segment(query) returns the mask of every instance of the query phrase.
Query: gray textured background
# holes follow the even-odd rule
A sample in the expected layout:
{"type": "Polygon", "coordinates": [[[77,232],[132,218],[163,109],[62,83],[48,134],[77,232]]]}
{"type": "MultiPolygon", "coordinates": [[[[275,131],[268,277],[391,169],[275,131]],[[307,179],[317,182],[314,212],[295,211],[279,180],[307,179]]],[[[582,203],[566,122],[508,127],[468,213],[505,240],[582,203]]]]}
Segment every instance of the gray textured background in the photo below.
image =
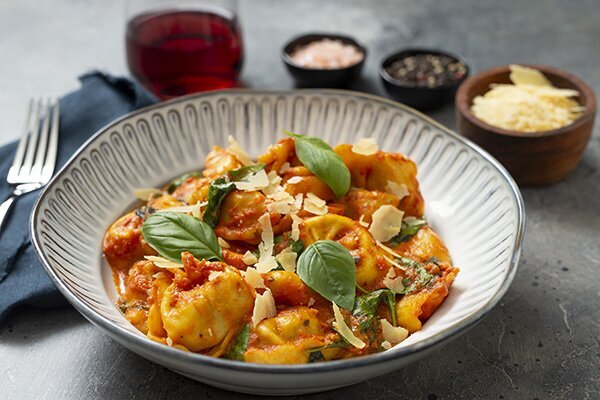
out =
{"type": "MultiPolygon", "coordinates": [[[[580,166],[566,181],[546,189],[523,189],[528,218],[524,252],[516,280],[502,302],[478,326],[440,351],[404,369],[359,385],[313,396],[318,399],[413,399],[459,398],[472,399],[599,399],[600,393],[600,135],[597,127],[580,166]]],[[[475,71],[499,64],[526,62],[550,64],[570,71],[600,90],[600,5],[598,1],[483,1],[445,1],[239,0],[248,58],[242,75],[248,86],[264,88],[289,88],[292,84],[278,57],[281,46],[292,35],[311,30],[328,30],[349,33],[366,42],[370,53],[362,79],[355,88],[383,94],[376,72],[381,57],[395,49],[415,45],[436,46],[465,54],[475,71]]],[[[218,399],[247,397],[201,385],[134,355],[99,332],[72,309],[45,311],[18,309],[0,328],[0,399],[76,399],[87,398],[126,399],[218,399]]],[[[91,1],[57,0],[44,2],[29,0],[0,0],[0,144],[18,137],[28,97],[41,94],[59,95],[77,87],[76,76],[94,67],[120,74],[126,73],[123,51],[124,6],[120,0],[91,1]]],[[[452,105],[430,115],[453,128],[454,124],[452,105]]]]}

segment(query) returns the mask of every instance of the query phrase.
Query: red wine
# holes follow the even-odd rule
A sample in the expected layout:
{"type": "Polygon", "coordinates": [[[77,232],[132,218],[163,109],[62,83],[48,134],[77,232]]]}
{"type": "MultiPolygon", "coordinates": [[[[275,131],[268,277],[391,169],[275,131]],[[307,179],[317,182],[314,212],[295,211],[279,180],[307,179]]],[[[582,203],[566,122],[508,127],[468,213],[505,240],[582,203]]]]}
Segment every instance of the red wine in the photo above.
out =
{"type": "Polygon", "coordinates": [[[235,12],[224,8],[208,6],[191,10],[165,10],[140,14],[129,21],[126,34],[127,61],[131,72],[141,83],[161,98],[165,99],[200,91],[228,88],[236,85],[243,60],[242,39],[235,12]]]}

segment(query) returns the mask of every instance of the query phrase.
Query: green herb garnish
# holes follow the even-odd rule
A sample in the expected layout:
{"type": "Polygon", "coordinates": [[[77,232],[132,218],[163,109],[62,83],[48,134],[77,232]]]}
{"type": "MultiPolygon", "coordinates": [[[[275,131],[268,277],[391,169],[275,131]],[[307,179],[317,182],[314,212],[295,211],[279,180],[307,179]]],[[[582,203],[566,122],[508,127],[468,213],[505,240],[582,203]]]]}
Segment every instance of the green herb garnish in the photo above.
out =
{"type": "Polygon", "coordinates": [[[246,324],[241,330],[235,340],[233,341],[228,350],[223,357],[231,360],[244,361],[243,355],[247,348],[249,342],[250,334],[250,325],[246,324]]]}
{"type": "Polygon", "coordinates": [[[369,334],[372,342],[375,338],[378,320],[377,313],[379,305],[382,301],[386,303],[390,309],[392,319],[392,323],[395,327],[397,323],[396,308],[396,294],[388,289],[379,289],[356,298],[355,306],[352,312],[353,316],[358,319],[360,328],[363,333],[369,334]]]}
{"type": "Polygon", "coordinates": [[[417,219],[410,224],[403,222],[401,228],[400,232],[395,236],[387,243],[392,246],[396,246],[401,243],[409,240],[423,227],[427,225],[426,219],[417,219]]]}
{"type": "Polygon", "coordinates": [[[288,135],[295,139],[295,148],[297,156],[302,163],[306,167],[321,180],[331,188],[337,198],[344,196],[350,188],[351,175],[348,169],[339,155],[335,153],[329,145],[319,138],[310,136],[296,134],[288,131],[283,131],[288,135]]]}
{"type": "Polygon", "coordinates": [[[188,251],[193,254],[197,259],[218,260],[222,261],[222,253],[215,234],[210,226],[196,218],[186,214],[166,211],[160,211],[148,216],[142,226],[142,233],[146,242],[162,256],[174,262],[181,262],[181,255],[182,251],[188,251]]]}
{"type": "Polygon", "coordinates": [[[235,187],[234,182],[230,181],[228,177],[224,176],[211,182],[208,191],[207,200],[207,204],[204,212],[203,221],[214,228],[218,223],[221,210],[221,206],[225,198],[235,187]]]}
{"type": "Polygon", "coordinates": [[[308,246],[300,256],[297,263],[297,273],[303,282],[322,296],[342,307],[352,311],[355,298],[356,274],[356,268],[352,257],[348,250],[339,243],[329,240],[320,240],[308,246]]]}
{"type": "Polygon", "coordinates": [[[430,284],[433,278],[432,274],[428,272],[422,264],[416,261],[406,257],[403,257],[398,260],[404,265],[411,267],[417,272],[417,277],[411,284],[410,280],[405,279],[402,283],[405,283],[405,290],[400,294],[408,294],[417,290],[430,284]]]}

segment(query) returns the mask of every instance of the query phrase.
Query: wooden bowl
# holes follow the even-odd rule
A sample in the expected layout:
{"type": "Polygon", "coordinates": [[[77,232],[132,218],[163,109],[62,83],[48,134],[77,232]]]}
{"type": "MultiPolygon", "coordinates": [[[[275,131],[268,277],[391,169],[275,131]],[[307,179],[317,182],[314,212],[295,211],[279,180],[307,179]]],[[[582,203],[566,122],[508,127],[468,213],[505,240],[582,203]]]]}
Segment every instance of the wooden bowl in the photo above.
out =
{"type": "Polygon", "coordinates": [[[544,132],[529,133],[517,132],[495,127],[488,124],[475,117],[470,110],[474,98],[490,90],[490,84],[499,83],[510,83],[508,65],[489,69],[467,79],[458,89],[455,100],[457,127],[462,134],[487,150],[502,163],[520,186],[540,186],[552,184],[565,178],[579,163],[591,135],[593,128],[597,104],[593,89],[578,78],[568,73],[552,67],[540,65],[525,65],[539,70],[557,87],[577,90],[580,94],[576,99],[586,110],[571,124],[561,128],[544,132]]]}

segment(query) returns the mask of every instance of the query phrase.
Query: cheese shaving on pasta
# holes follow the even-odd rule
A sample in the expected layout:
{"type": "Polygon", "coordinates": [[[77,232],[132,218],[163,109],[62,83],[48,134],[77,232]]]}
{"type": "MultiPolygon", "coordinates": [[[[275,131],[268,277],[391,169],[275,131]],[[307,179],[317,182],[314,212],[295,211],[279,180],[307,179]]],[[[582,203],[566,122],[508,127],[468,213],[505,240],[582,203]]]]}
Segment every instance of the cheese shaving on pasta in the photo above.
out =
{"type": "Polygon", "coordinates": [[[291,214],[292,221],[291,238],[291,239],[295,241],[299,240],[299,238],[300,232],[299,227],[303,220],[296,214],[291,214]]]}
{"type": "Polygon", "coordinates": [[[376,154],[380,150],[376,142],[373,138],[361,138],[357,143],[353,145],[351,149],[354,153],[367,156],[376,154]]]}
{"type": "Polygon", "coordinates": [[[247,265],[253,265],[257,263],[258,262],[258,258],[255,255],[255,254],[248,250],[244,254],[242,258],[242,261],[247,265]]]}
{"type": "Polygon", "coordinates": [[[386,242],[399,233],[401,229],[404,212],[393,206],[389,205],[383,205],[374,212],[372,216],[372,222],[369,228],[369,232],[373,235],[374,239],[382,242],[386,242]]]}
{"type": "Polygon", "coordinates": [[[264,273],[276,268],[277,268],[277,262],[273,256],[274,242],[274,237],[269,213],[265,213],[258,220],[262,228],[261,237],[262,241],[259,245],[259,261],[255,265],[259,272],[264,273]]]}
{"type": "Polygon", "coordinates": [[[276,314],[276,308],[274,299],[272,294],[270,290],[266,289],[263,294],[257,294],[256,296],[252,318],[252,324],[255,326],[259,324],[263,319],[274,317],[276,314]]]}
{"type": "Polygon", "coordinates": [[[318,215],[324,215],[328,213],[328,208],[325,201],[320,198],[314,194],[309,192],[304,200],[304,210],[313,214],[318,215]]]}
{"type": "Polygon", "coordinates": [[[339,307],[334,303],[332,302],[335,319],[333,323],[334,327],[341,336],[353,346],[359,349],[363,349],[366,345],[363,341],[356,337],[346,323],[344,318],[341,312],[339,307]]]}
{"type": "Polygon", "coordinates": [[[229,146],[227,149],[228,152],[236,157],[244,166],[253,165],[254,163],[246,152],[242,148],[239,144],[234,137],[230,136],[228,138],[229,146]]]}
{"type": "Polygon", "coordinates": [[[407,185],[405,184],[399,184],[393,181],[388,181],[386,187],[386,192],[396,195],[398,198],[402,199],[410,194],[407,185]]]}
{"type": "Polygon", "coordinates": [[[242,275],[243,275],[246,282],[251,286],[256,289],[257,288],[266,288],[262,275],[254,268],[250,267],[248,267],[245,271],[241,271],[242,275]]]}
{"type": "Polygon", "coordinates": [[[161,268],[169,269],[170,268],[183,268],[183,264],[174,262],[163,257],[157,256],[144,256],[145,259],[152,262],[156,267],[161,268]]]}
{"type": "MultiPolygon", "coordinates": [[[[391,267],[382,282],[385,287],[396,293],[402,293],[405,289],[402,276],[397,276],[396,272],[394,267],[391,267]]],[[[395,266],[398,264],[394,262],[386,256],[384,256],[387,260],[395,266]]]]}
{"type": "Polygon", "coordinates": [[[230,247],[229,243],[220,237],[218,237],[218,244],[223,248],[229,249],[230,247]]]}
{"type": "Polygon", "coordinates": [[[407,338],[409,333],[405,328],[399,326],[395,327],[391,324],[385,319],[380,319],[380,322],[382,330],[382,334],[383,338],[391,344],[395,345],[401,342],[407,338]]]}
{"type": "Polygon", "coordinates": [[[296,262],[297,254],[289,248],[286,248],[275,257],[276,261],[280,263],[284,270],[291,272],[296,272],[296,262]]]}
{"type": "Polygon", "coordinates": [[[255,173],[251,175],[243,181],[239,181],[234,183],[238,190],[247,191],[252,191],[261,190],[267,188],[270,184],[268,176],[264,170],[260,170],[255,173]]]}

